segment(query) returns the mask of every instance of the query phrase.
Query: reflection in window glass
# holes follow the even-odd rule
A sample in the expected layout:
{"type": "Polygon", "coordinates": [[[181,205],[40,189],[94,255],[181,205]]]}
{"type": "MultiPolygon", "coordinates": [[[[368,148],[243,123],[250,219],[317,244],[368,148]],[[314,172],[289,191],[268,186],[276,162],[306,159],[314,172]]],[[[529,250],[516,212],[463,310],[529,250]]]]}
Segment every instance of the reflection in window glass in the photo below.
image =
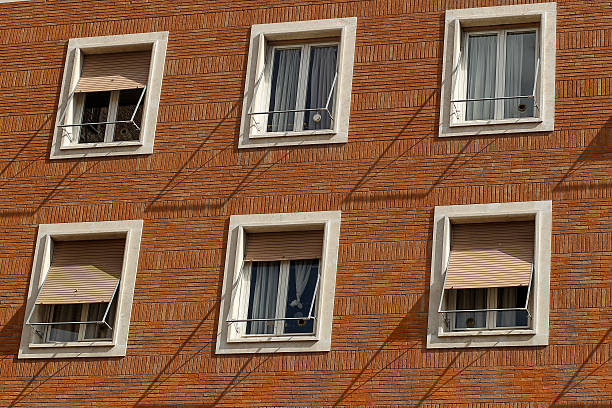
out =
{"type": "MultiPolygon", "coordinates": [[[[487,309],[487,289],[458,289],[456,292],[456,310],[468,310],[487,309]]],[[[481,312],[460,312],[456,313],[455,322],[455,329],[462,329],[485,328],[487,314],[486,310],[481,312]]]]}
{"type": "MultiPolygon", "coordinates": [[[[271,85],[269,111],[280,111],[296,109],[299,76],[300,72],[301,52],[301,48],[295,49],[275,49],[274,55],[271,85]]],[[[268,115],[268,121],[267,130],[270,132],[294,131],[295,112],[287,112],[285,113],[276,113],[268,115]]]]}
{"type": "MultiPolygon", "coordinates": [[[[77,322],[81,321],[82,304],[58,304],[52,306],[51,313],[50,322],[77,322]]],[[[78,340],[79,324],[60,324],[56,325],[51,325],[49,329],[48,342],[69,342],[78,340]]]]}
{"type": "MultiPolygon", "coordinates": [[[[116,120],[119,121],[127,121],[131,120],[135,110],[136,110],[134,121],[138,127],[142,126],[141,124],[144,100],[144,96],[137,110],[136,109],[142,93],[142,89],[119,90],[119,96],[116,120]]],[[[131,123],[119,123],[115,125],[114,141],[138,141],[140,136],[140,130],[131,123]]]]}
{"type": "MultiPolygon", "coordinates": [[[[309,109],[313,109],[325,107],[331,90],[336,72],[337,46],[323,46],[321,47],[312,47],[310,56],[309,77],[305,108],[309,109]]],[[[333,126],[330,115],[333,111],[333,92],[328,107],[329,113],[323,110],[319,111],[306,111],[304,115],[304,130],[325,129],[329,129],[333,126]]]]}
{"type": "MultiPolygon", "coordinates": [[[[508,33],[506,37],[506,62],[505,85],[505,96],[527,96],[532,94],[535,78],[536,56],[536,32],[525,32],[523,33],[508,33]]],[[[534,102],[533,98],[518,98],[516,99],[507,99],[504,103],[504,118],[534,117],[534,102]]]]}
{"type": "MultiPolygon", "coordinates": [[[[289,278],[287,292],[287,301],[285,315],[286,318],[304,318],[308,317],[310,309],[314,296],[318,273],[319,263],[318,259],[294,261],[290,262],[289,278]]],[[[305,320],[286,320],[284,327],[284,334],[313,333],[314,329],[314,320],[305,320]]],[[[313,307],[313,315],[315,315],[315,308],[313,307]]]]}
{"type": "MultiPolygon", "coordinates": [[[[506,288],[498,288],[497,301],[497,308],[524,308],[526,303],[527,294],[528,290],[527,287],[508,287],[506,288]]],[[[528,327],[528,313],[524,310],[511,310],[509,311],[497,311],[496,326],[499,327],[528,327]]]]}
{"type": "MultiPolygon", "coordinates": [[[[251,269],[251,275],[250,290],[247,319],[274,319],[276,316],[276,309],[280,266],[280,262],[253,262],[251,269]]],[[[246,334],[274,334],[275,321],[271,320],[269,321],[255,321],[247,322],[246,334]]]]}
{"type": "MultiPolygon", "coordinates": [[[[95,123],[108,121],[108,111],[111,92],[91,92],[84,95],[83,110],[80,123],[95,123]]],[[[104,124],[93,124],[80,127],[79,138],[78,143],[95,143],[104,142],[106,127],[104,124]]]]}

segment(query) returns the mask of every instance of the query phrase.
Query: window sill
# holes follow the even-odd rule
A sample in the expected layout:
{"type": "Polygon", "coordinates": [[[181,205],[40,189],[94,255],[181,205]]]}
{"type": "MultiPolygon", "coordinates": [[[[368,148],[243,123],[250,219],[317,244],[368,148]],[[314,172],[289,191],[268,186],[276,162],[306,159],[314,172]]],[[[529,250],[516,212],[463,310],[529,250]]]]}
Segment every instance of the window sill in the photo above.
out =
{"type": "Polygon", "coordinates": [[[480,336],[496,336],[519,335],[534,335],[536,334],[535,330],[531,329],[501,329],[499,330],[478,330],[468,331],[446,332],[441,331],[438,333],[438,337],[457,337],[480,336]]]}
{"type": "Polygon", "coordinates": [[[260,343],[277,342],[281,342],[288,343],[286,342],[307,341],[317,341],[320,339],[316,336],[312,335],[297,335],[293,336],[256,336],[250,337],[243,336],[229,339],[227,343],[260,343]]]}
{"type": "Polygon", "coordinates": [[[543,120],[540,118],[511,118],[513,119],[493,120],[480,120],[461,122],[455,122],[450,124],[450,128],[459,127],[482,126],[507,125],[529,123],[541,123],[543,120]]]}
{"type": "Polygon", "coordinates": [[[61,147],[61,150],[73,150],[85,149],[108,148],[108,147],[115,148],[125,146],[141,146],[144,144],[140,141],[124,141],[120,142],[100,143],[87,143],[71,145],[66,145],[61,147]]]}
{"type": "Polygon", "coordinates": [[[334,129],[323,129],[321,130],[315,130],[278,132],[274,132],[252,133],[249,137],[252,139],[279,138],[287,138],[305,136],[328,135],[333,135],[337,133],[334,129]]]}
{"type": "Polygon", "coordinates": [[[31,343],[27,346],[30,348],[56,348],[79,347],[111,347],[115,345],[113,341],[84,341],[82,342],[67,342],[45,343],[31,343]]]}

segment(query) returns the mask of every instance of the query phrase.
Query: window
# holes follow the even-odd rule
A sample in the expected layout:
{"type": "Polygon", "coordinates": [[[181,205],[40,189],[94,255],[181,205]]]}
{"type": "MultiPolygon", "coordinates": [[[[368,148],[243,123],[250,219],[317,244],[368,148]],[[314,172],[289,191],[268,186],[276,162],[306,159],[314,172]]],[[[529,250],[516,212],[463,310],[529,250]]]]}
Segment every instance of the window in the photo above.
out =
{"type": "Polygon", "coordinates": [[[63,82],[56,122],[51,158],[81,157],[152,153],[168,34],[163,32],[155,33],[73,39],[69,42],[63,82]]]}
{"type": "Polygon", "coordinates": [[[334,212],[231,216],[225,274],[217,343],[217,353],[325,351],[330,349],[333,302],[339,233],[340,213],[334,212]]]}
{"type": "Polygon", "coordinates": [[[343,143],[347,140],[355,40],[356,18],[338,19],[258,25],[252,26],[246,85],[241,127],[240,147],[255,147],[302,144],[343,143]]]}
{"type": "Polygon", "coordinates": [[[440,136],[456,136],[487,133],[504,133],[550,131],[554,129],[554,96],[556,8],[555,3],[494,7],[456,10],[447,10],[440,124],[440,136]]]}
{"type": "Polygon", "coordinates": [[[548,297],[550,262],[551,202],[536,202],[447,206],[435,208],[428,338],[428,347],[470,347],[520,345],[543,345],[548,343],[548,297]]]}
{"type": "Polygon", "coordinates": [[[55,224],[40,224],[19,357],[24,358],[111,356],[125,355],[130,314],[142,225],[142,221],[113,221],[94,223],[55,224]]]}
{"type": "Polygon", "coordinates": [[[512,118],[535,117],[538,107],[535,103],[535,81],[539,63],[537,41],[537,29],[528,30],[499,30],[488,32],[465,33],[464,48],[461,53],[464,59],[460,64],[465,65],[465,87],[461,90],[466,99],[453,101],[453,108],[458,121],[495,120],[512,118]]]}
{"type": "Polygon", "coordinates": [[[337,74],[337,60],[338,42],[324,44],[317,43],[298,46],[275,46],[271,48],[268,66],[270,71],[270,94],[268,111],[277,113],[263,114],[251,113],[255,126],[262,127],[261,121],[267,117],[266,132],[295,132],[305,130],[332,129],[333,115],[333,96],[337,74]]]}

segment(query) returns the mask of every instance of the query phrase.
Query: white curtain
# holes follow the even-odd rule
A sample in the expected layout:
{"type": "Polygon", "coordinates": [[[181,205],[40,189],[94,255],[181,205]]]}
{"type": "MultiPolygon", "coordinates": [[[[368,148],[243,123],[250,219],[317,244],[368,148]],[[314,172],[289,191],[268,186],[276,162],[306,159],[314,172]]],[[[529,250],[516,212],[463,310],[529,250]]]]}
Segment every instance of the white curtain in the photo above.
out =
{"type": "MultiPolygon", "coordinates": [[[[506,37],[506,61],[505,84],[505,96],[524,96],[532,94],[535,77],[536,37],[535,31],[525,33],[509,33],[506,37]]],[[[523,98],[518,99],[509,99],[504,101],[504,118],[530,117],[534,117],[534,110],[533,99],[523,98]]]]}
{"type": "MultiPolygon", "coordinates": [[[[54,305],[53,312],[50,322],[77,322],[81,321],[81,309],[83,307],[79,304],[63,304],[61,305],[54,305]]],[[[49,341],[54,342],[63,342],[78,341],[79,324],[62,324],[60,325],[50,325],[49,341]]]]}
{"type": "MultiPolygon", "coordinates": [[[[312,109],[325,107],[330,93],[336,72],[337,46],[327,46],[323,47],[314,47],[311,49],[309,73],[308,91],[306,97],[306,109],[312,109]]],[[[324,111],[311,111],[305,113],[305,125],[304,129],[328,129],[332,127],[330,115],[324,111]],[[313,116],[318,113],[321,115],[321,120],[317,123],[312,120],[313,116]]],[[[328,107],[330,114],[333,112],[333,94],[328,107]]]]}
{"type": "MultiPolygon", "coordinates": [[[[467,99],[486,98],[495,97],[496,83],[497,38],[497,35],[483,35],[481,36],[472,36],[468,37],[468,57],[467,80],[467,99]]],[[[466,120],[483,120],[494,119],[495,109],[495,101],[493,100],[466,102],[466,120]]]]}
{"type": "MultiPolygon", "coordinates": [[[[486,309],[487,295],[487,289],[460,289],[456,291],[456,310],[463,310],[486,309]]],[[[460,312],[456,313],[455,327],[463,329],[470,328],[486,328],[486,319],[487,311],[481,312],[460,312]]]]}
{"type": "Polygon", "coordinates": [[[312,261],[294,261],[295,284],[296,298],[289,303],[290,307],[296,307],[300,309],[304,308],[301,302],[301,297],[308,283],[312,269],[312,261]]]}
{"type": "MultiPolygon", "coordinates": [[[[280,266],[280,262],[254,262],[251,271],[251,290],[249,298],[249,308],[248,319],[276,318],[276,307],[280,266]]],[[[274,333],[274,321],[258,321],[247,323],[247,334],[270,334],[274,333]]]]}
{"type": "MultiPolygon", "coordinates": [[[[301,55],[301,49],[277,49],[274,53],[273,69],[271,83],[270,102],[269,111],[275,111],[296,109],[297,94],[301,55]]],[[[277,113],[268,115],[268,131],[274,132],[287,131],[293,131],[295,112],[289,112],[287,113],[277,113]]]]}

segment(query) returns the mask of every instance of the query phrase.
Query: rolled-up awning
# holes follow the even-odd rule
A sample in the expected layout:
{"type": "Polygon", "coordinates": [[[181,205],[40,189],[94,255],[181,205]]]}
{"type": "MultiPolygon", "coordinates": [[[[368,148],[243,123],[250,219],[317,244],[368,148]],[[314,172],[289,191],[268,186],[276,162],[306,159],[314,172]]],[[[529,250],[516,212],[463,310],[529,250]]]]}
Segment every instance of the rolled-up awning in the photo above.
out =
{"type": "Polygon", "coordinates": [[[130,52],[103,54],[87,54],[83,56],[84,59],[80,78],[76,86],[75,92],[91,92],[108,91],[143,88],[147,85],[148,80],[151,55],[151,51],[140,51],[136,52],[130,52]]]}
{"type": "Polygon", "coordinates": [[[125,239],[106,239],[102,240],[70,241],[55,241],[49,271],[35,304],[73,304],[96,303],[107,303],[111,301],[122,272],[125,244],[125,239]]]}
{"type": "Polygon", "coordinates": [[[533,221],[503,222],[460,224],[452,224],[450,258],[446,275],[444,289],[460,289],[529,286],[534,255],[534,244],[535,230],[533,221]]]}
{"type": "Polygon", "coordinates": [[[275,232],[247,233],[246,238],[246,247],[244,261],[261,261],[292,260],[321,258],[322,255],[324,230],[317,230],[315,231],[297,231],[275,232]]]}

